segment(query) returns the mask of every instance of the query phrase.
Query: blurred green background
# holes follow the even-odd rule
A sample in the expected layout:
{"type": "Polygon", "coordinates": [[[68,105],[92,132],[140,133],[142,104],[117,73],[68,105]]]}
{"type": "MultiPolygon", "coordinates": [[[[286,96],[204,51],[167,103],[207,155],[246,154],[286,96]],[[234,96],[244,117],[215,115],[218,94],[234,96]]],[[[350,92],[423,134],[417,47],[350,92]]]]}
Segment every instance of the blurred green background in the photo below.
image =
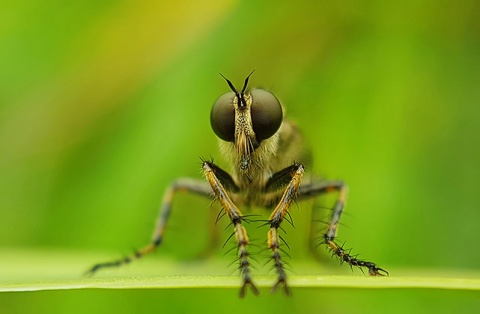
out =
{"type": "MultiPolygon", "coordinates": [[[[329,178],[343,178],[350,186],[349,200],[339,237],[363,257],[373,260],[390,271],[446,274],[479,271],[480,261],[480,192],[480,141],[480,2],[476,1],[285,1],[76,1],[3,1],[0,18],[0,250],[6,253],[20,249],[97,252],[102,258],[116,258],[148,242],[163,191],[176,176],[201,177],[199,157],[222,159],[208,121],[212,103],[229,88],[217,72],[222,72],[238,86],[252,69],[257,69],[249,85],[269,89],[281,99],[289,117],[299,124],[314,153],[314,172],[329,178]]],[[[239,301],[234,290],[187,290],[57,291],[29,293],[5,293],[0,296],[1,312],[38,312],[41,308],[61,312],[95,312],[141,311],[189,312],[203,309],[207,312],[248,311],[356,313],[380,310],[402,313],[420,309],[439,312],[468,311],[480,305],[478,292],[416,290],[294,289],[294,297],[272,296],[265,289],[260,297],[239,301]]],[[[182,195],[176,204],[164,245],[156,255],[190,260],[207,247],[217,208],[209,208],[209,201],[182,195]]],[[[307,249],[308,237],[301,223],[307,219],[308,205],[292,210],[293,219],[301,225],[289,230],[293,270],[297,260],[313,260],[307,249]]],[[[347,266],[340,267],[319,249],[330,272],[351,273],[347,266]]],[[[127,276],[129,269],[113,273],[127,276]]],[[[218,248],[218,257],[227,250],[218,248]]],[[[85,260],[85,269],[93,260],[85,260]]]]}

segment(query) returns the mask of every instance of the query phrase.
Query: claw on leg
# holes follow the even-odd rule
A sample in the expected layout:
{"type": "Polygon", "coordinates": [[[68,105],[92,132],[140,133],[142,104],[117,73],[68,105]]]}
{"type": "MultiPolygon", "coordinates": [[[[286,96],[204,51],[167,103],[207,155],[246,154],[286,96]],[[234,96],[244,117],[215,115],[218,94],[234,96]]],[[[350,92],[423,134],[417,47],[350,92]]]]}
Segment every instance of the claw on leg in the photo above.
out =
{"type": "Polygon", "coordinates": [[[284,290],[285,295],[289,296],[291,295],[291,291],[287,284],[286,279],[287,278],[279,278],[272,288],[270,292],[275,293],[278,289],[279,287],[283,287],[283,292],[284,290]]]}
{"type": "Polygon", "coordinates": [[[245,296],[247,288],[250,287],[252,291],[255,295],[259,295],[259,291],[250,278],[246,279],[244,278],[243,284],[240,290],[239,296],[242,298],[245,296]]]}

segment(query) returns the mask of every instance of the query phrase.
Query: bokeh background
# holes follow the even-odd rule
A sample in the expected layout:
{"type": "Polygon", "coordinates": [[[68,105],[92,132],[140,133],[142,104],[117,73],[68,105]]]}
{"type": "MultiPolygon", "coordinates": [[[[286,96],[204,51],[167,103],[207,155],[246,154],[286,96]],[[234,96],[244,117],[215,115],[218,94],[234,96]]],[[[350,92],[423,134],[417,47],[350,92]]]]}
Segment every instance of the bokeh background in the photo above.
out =
{"type": "MultiPolygon", "coordinates": [[[[344,179],[350,186],[349,202],[339,237],[363,257],[371,259],[392,272],[450,274],[479,272],[480,170],[480,2],[476,1],[275,1],[75,1],[3,1],[0,17],[0,251],[39,250],[94,252],[112,259],[148,241],[163,191],[174,178],[181,176],[201,177],[199,157],[221,159],[209,121],[210,108],[216,98],[229,89],[217,72],[221,72],[239,86],[254,67],[251,85],[270,89],[286,106],[288,116],[299,124],[314,154],[314,172],[326,177],[344,179]]],[[[272,296],[266,291],[259,297],[239,301],[235,290],[198,289],[188,290],[60,291],[0,294],[1,312],[67,311],[72,313],[133,311],[196,312],[252,311],[353,313],[380,310],[402,313],[417,310],[444,312],[479,309],[479,293],[462,291],[325,289],[294,289],[294,297],[272,296]]],[[[209,202],[190,196],[180,196],[164,248],[156,254],[182,260],[192,258],[209,245],[209,233],[218,210],[209,208],[209,202]]],[[[295,260],[313,260],[307,249],[308,238],[301,225],[294,230],[290,246],[300,249],[290,262],[295,270],[295,260]]],[[[325,266],[336,272],[351,273],[347,266],[340,267],[325,254],[325,266]]],[[[294,221],[305,221],[304,206],[292,211],[294,221]]]]}

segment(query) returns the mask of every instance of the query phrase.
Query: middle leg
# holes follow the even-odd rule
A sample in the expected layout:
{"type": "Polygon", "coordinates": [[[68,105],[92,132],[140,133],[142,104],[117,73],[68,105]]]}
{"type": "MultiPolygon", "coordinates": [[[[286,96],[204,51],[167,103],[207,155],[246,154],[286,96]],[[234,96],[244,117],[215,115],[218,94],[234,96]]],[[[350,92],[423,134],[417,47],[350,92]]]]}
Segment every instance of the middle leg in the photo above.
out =
{"type": "Polygon", "coordinates": [[[355,266],[360,268],[364,267],[368,269],[369,275],[374,276],[381,276],[388,275],[387,271],[381,268],[377,267],[375,263],[358,259],[354,256],[351,255],[349,251],[345,249],[335,241],[337,235],[338,227],[345,204],[348,192],[348,188],[343,181],[321,181],[302,186],[299,190],[299,200],[303,200],[327,193],[338,191],[339,195],[334,207],[326,230],[323,236],[324,244],[343,262],[347,262],[351,267],[355,266]]]}

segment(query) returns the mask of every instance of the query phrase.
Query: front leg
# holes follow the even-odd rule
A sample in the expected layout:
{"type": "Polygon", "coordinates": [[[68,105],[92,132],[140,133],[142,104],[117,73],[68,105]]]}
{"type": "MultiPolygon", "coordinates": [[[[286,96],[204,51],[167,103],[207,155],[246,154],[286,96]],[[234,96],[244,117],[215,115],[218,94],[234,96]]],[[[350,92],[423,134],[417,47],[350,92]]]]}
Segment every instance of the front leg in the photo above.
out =
{"type": "Polygon", "coordinates": [[[273,175],[271,180],[267,183],[267,189],[272,186],[283,187],[286,181],[286,178],[290,178],[288,183],[278,204],[271,214],[269,218],[270,229],[268,233],[268,246],[272,251],[272,258],[274,262],[274,267],[278,273],[277,281],[273,287],[272,292],[276,291],[278,287],[283,286],[285,294],[289,295],[290,291],[287,284],[286,275],[284,268],[284,264],[281,258],[280,249],[280,237],[278,233],[278,229],[289,209],[292,203],[295,199],[304,173],[304,166],[297,163],[273,175]]]}
{"type": "Polygon", "coordinates": [[[230,176],[212,162],[204,161],[202,167],[204,174],[210,185],[214,193],[216,198],[220,203],[223,209],[229,217],[233,226],[237,247],[239,262],[239,268],[242,276],[243,282],[240,292],[240,297],[244,297],[247,287],[250,286],[254,294],[260,293],[252,281],[250,273],[250,263],[248,259],[249,254],[247,248],[249,241],[246,229],[242,225],[243,215],[233,202],[229,196],[226,187],[234,190],[236,187],[230,176]]]}

